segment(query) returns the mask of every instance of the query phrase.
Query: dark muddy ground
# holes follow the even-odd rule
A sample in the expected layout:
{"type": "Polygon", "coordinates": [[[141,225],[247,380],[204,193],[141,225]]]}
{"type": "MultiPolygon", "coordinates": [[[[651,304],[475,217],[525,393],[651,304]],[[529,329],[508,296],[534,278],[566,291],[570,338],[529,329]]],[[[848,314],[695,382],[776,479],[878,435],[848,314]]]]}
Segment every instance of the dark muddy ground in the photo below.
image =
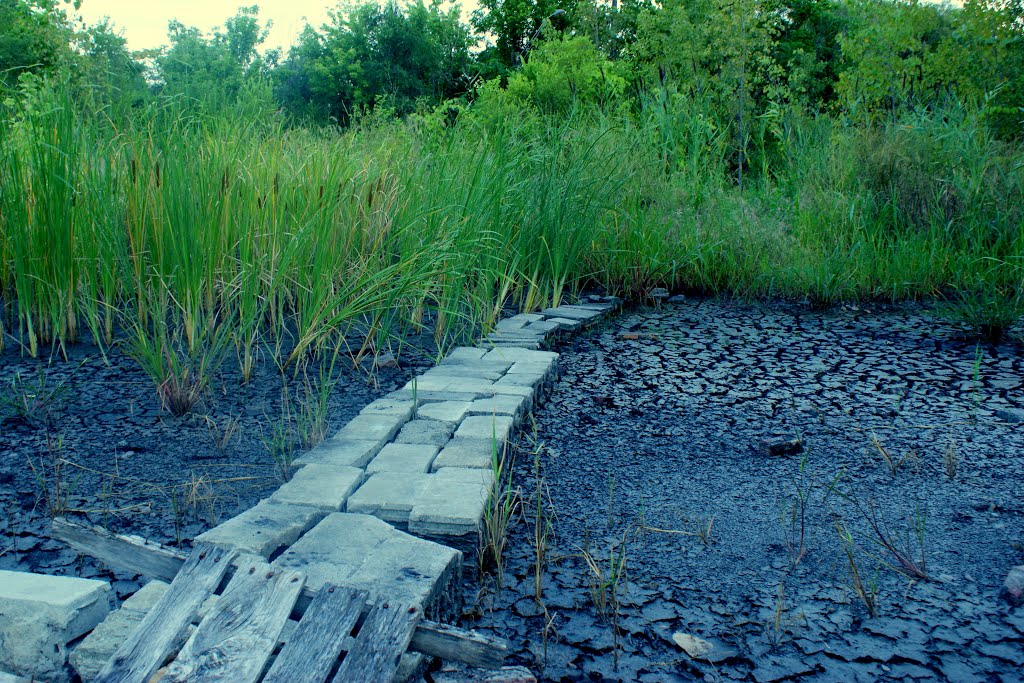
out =
{"type": "Polygon", "coordinates": [[[957,339],[956,331],[918,308],[821,312],[695,300],[658,310],[629,312],[563,350],[563,378],[536,417],[542,477],[550,497],[541,514],[553,517],[541,604],[534,600],[536,496],[529,438],[520,447],[514,482],[524,490],[524,520],[511,535],[503,590],[482,592],[476,616],[465,623],[510,637],[517,662],[531,666],[545,680],[754,680],[872,681],[881,680],[1024,681],[1024,608],[1013,608],[998,596],[1009,567],[1024,562],[1024,423],[1024,350],[1019,344],[981,345],[957,339]],[[693,635],[714,645],[708,660],[693,659],[672,641],[673,634],[693,635]],[[758,446],[772,437],[800,437],[802,454],[767,455],[758,446]],[[913,580],[895,570],[900,561],[880,544],[883,537],[927,575],[913,580]],[[854,590],[848,546],[870,602],[874,594],[874,617],[854,590]],[[802,559],[800,549],[799,499],[806,500],[802,559]],[[850,533],[852,544],[844,544],[836,525],[850,533]]]}
{"type": "MultiPolygon", "coordinates": [[[[122,597],[139,588],[136,577],[102,568],[47,537],[51,508],[65,509],[68,517],[187,549],[191,538],[213,525],[248,508],[280,486],[279,465],[267,444],[281,443],[274,430],[287,423],[293,447],[297,447],[306,379],[288,374],[283,378],[272,363],[264,362],[250,382],[243,384],[233,355],[225,359],[201,405],[182,418],[162,410],[152,382],[118,346],[105,352],[85,343],[71,347],[68,360],[55,353],[52,359],[35,360],[22,356],[13,343],[0,356],[0,568],[111,579],[122,597]]],[[[328,432],[336,430],[374,399],[405,384],[412,374],[432,364],[436,351],[430,333],[407,338],[398,367],[382,367],[372,374],[343,355],[336,364],[336,385],[327,402],[328,432]]],[[[320,367],[310,367],[305,376],[315,388],[321,381],[320,367]]]]}

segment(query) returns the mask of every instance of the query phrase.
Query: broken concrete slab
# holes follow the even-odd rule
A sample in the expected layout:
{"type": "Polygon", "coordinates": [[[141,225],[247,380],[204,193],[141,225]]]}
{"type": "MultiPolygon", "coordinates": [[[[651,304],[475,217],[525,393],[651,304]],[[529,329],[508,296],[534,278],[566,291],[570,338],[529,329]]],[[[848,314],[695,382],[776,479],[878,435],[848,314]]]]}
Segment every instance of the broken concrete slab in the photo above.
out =
{"type": "Polygon", "coordinates": [[[106,582],[89,579],[0,570],[0,668],[18,675],[47,680],[68,680],[65,668],[68,643],[88,632],[107,616],[110,610],[110,587],[106,582]]]}
{"type": "Polygon", "coordinates": [[[277,550],[293,543],[327,514],[324,510],[315,507],[279,503],[263,500],[255,506],[235,517],[197,536],[195,540],[208,542],[215,545],[232,548],[268,559],[277,550]]]}
{"type": "Polygon", "coordinates": [[[316,507],[328,512],[343,511],[347,498],[362,482],[365,476],[364,471],[354,467],[314,464],[309,464],[298,470],[291,479],[271,495],[270,500],[274,502],[316,507]]]}
{"type": "Polygon", "coordinates": [[[293,466],[300,467],[312,464],[353,467],[360,468],[364,467],[380,449],[383,444],[376,440],[358,440],[335,437],[325,441],[296,459],[292,462],[293,466]]]}
{"type": "Polygon", "coordinates": [[[68,660],[83,681],[92,681],[108,660],[138,626],[149,611],[163,596],[169,587],[167,583],[160,581],[150,581],[121,604],[120,608],[112,612],[73,649],[68,660]]]}
{"type": "Polygon", "coordinates": [[[400,600],[421,606],[428,618],[443,620],[457,615],[461,604],[461,578],[462,552],[396,530],[385,522],[367,515],[334,512],[272,563],[276,566],[301,571],[307,575],[307,587],[314,591],[325,583],[367,590],[373,600],[400,600]]]}
{"type": "MultiPolygon", "coordinates": [[[[495,446],[494,440],[490,438],[469,438],[456,436],[442,449],[432,463],[432,471],[436,472],[444,468],[460,468],[491,469],[495,446]]],[[[499,445],[497,456],[501,456],[502,450],[499,445]]]]}
{"type": "Polygon", "coordinates": [[[427,473],[440,450],[438,446],[419,444],[392,443],[386,445],[368,465],[366,472],[371,474],[377,472],[390,471],[412,473],[427,473]]]}
{"type": "Polygon", "coordinates": [[[347,505],[347,512],[372,515],[386,521],[401,524],[406,523],[415,501],[427,482],[428,474],[409,472],[382,471],[372,474],[366,482],[349,497],[347,505]]]}

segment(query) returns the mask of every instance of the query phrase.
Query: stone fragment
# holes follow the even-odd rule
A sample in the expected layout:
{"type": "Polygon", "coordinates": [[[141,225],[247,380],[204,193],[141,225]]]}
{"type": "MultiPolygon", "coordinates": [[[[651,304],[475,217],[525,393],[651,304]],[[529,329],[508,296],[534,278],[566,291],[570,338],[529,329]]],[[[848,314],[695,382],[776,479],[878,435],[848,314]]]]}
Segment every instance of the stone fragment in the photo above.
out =
{"type": "Polygon", "coordinates": [[[350,496],[347,505],[347,512],[371,515],[390,522],[402,524],[407,522],[415,501],[427,483],[429,475],[420,473],[383,471],[374,473],[365,483],[350,496]]]}
{"type": "Polygon", "coordinates": [[[801,453],[804,449],[802,441],[799,437],[790,436],[777,436],[764,439],[759,442],[758,449],[762,454],[773,456],[793,455],[801,453]]]}
{"type": "Polygon", "coordinates": [[[291,479],[270,496],[270,500],[277,503],[286,503],[316,507],[328,512],[343,510],[346,500],[361,482],[365,476],[363,470],[352,467],[316,464],[310,464],[298,470],[291,479]]]}
{"type": "Polygon", "coordinates": [[[237,516],[199,535],[196,539],[220,546],[233,548],[268,559],[276,550],[291,544],[327,514],[322,509],[303,505],[284,504],[265,500],[237,516]]]}
{"type": "MultiPolygon", "coordinates": [[[[442,449],[432,463],[432,472],[451,467],[464,468],[491,469],[494,454],[495,442],[489,438],[469,438],[456,436],[442,449]]],[[[499,447],[498,457],[503,453],[499,447]]]]}
{"type": "Polygon", "coordinates": [[[667,289],[659,287],[651,289],[648,295],[651,298],[656,300],[661,301],[668,299],[670,295],[669,291],[667,289]]]}
{"type": "Polygon", "coordinates": [[[1002,591],[1002,595],[1012,606],[1019,607],[1024,605],[1024,565],[1019,565],[1011,568],[1004,583],[1002,591]]]}
{"type": "Polygon", "coordinates": [[[87,681],[93,680],[106,662],[127,639],[153,606],[161,599],[169,587],[167,583],[160,581],[151,581],[122,603],[120,608],[110,613],[70,654],[69,661],[82,680],[87,681]]]}
{"type": "Polygon", "coordinates": [[[426,485],[417,498],[409,517],[409,532],[430,536],[460,536],[477,533],[493,483],[493,475],[490,470],[445,468],[430,476],[426,485]]]}
{"type": "Polygon", "coordinates": [[[345,438],[334,437],[323,442],[316,447],[294,460],[292,464],[298,467],[313,464],[354,467],[359,468],[364,467],[379,450],[382,445],[378,440],[356,440],[345,438]]]}
{"type": "Polygon", "coordinates": [[[392,443],[386,445],[369,464],[366,471],[370,473],[388,471],[414,473],[427,473],[440,450],[436,445],[392,443]]]}
{"type": "Polygon", "coordinates": [[[18,675],[47,680],[67,680],[65,669],[68,643],[88,632],[106,617],[110,609],[110,587],[106,582],[73,577],[57,576],[0,570],[0,668],[18,675]]]}
{"type": "Polygon", "coordinates": [[[274,561],[274,565],[304,572],[307,576],[307,587],[314,591],[327,582],[346,587],[367,590],[373,600],[402,600],[421,606],[428,618],[443,620],[457,614],[461,604],[461,577],[462,555],[459,551],[398,531],[384,521],[365,515],[334,512],[274,561]]]}
{"type": "Polygon", "coordinates": [[[1011,408],[1010,408],[996,410],[994,414],[997,418],[1006,422],[1013,423],[1020,423],[1024,422],[1024,409],[1011,408]]]}
{"type": "Polygon", "coordinates": [[[451,437],[455,427],[455,423],[429,419],[416,418],[405,425],[395,439],[395,443],[414,444],[425,444],[440,447],[447,443],[451,437]]]}

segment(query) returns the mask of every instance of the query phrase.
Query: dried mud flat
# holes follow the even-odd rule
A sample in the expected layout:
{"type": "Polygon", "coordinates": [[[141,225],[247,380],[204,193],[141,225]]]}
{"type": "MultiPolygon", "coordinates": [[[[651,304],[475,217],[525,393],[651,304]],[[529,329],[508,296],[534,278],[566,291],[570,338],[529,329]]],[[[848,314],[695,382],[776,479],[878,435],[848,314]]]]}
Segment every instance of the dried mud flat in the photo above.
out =
{"type": "Polygon", "coordinates": [[[1017,681],[1024,680],[1024,607],[1013,607],[999,595],[1009,569],[1024,562],[1024,351],[1018,343],[980,344],[957,339],[957,331],[918,307],[816,311],[695,299],[625,314],[561,351],[562,379],[536,418],[536,434],[522,439],[516,452],[515,483],[523,492],[522,519],[511,532],[502,589],[487,585],[464,623],[511,638],[517,662],[532,667],[543,680],[608,680],[1017,681]],[[551,520],[541,602],[535,601],[536,536],[546,528],[551,520]],[[699,638],[693,659],[672,638],[677,634],[699,638]],[[867,601],[857,594],[847,548],[852,554],[867,601]],[[535,463],[539,462],[543,503],[538,516],[535,463]],[[882,545],[883,539],[912,563],[910,569],[882,545]],[[804,452],[787,452],[786,441],[799,438],[804,452]],[[916,567],[927,577],[909,578],[916,567]]]}

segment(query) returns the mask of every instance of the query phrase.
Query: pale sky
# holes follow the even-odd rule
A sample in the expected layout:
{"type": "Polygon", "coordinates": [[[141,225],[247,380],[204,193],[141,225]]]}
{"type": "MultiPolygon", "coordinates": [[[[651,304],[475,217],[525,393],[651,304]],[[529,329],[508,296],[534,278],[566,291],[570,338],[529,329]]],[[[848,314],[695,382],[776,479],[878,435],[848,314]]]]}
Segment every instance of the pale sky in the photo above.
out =
{"type": "MultiPolygon", "coordinates": [[[[260,8],[261,23],[271,20],[273,25],[263,48],[288,47],[294,42],[307,22],[318,28],[328,19],[327,11],[337,6],[335,0],[177,0],[170,1],[152,0],[83,0],[79,14],[90,26],[108,15],[125,37],[130,50],[153,48],[167,43],[167,26],[170,19],[176,19],[186,25],[196,27],[208,34],[228,18],[234,15],[239,7],[257,4],[260,8]]],[[[468,16],[467,6],[476,6],[475,0],[463,0],[463,18],[468,16]]]]}

